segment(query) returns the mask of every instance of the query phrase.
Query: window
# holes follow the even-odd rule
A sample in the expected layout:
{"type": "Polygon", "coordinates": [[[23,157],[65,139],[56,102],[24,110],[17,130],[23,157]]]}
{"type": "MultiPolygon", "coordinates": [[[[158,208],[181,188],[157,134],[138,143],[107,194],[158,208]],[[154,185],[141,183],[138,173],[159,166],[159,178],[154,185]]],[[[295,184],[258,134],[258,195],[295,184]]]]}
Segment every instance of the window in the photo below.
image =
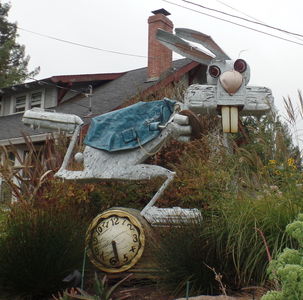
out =
{"type": "Polygon", "coordinates": [[[12,199],[12,192],[10,186],[3,180],[5,179],[0,178],[0,203],[3,204],[3,203],[7,204],[11,203],[12,199]]]}
{"type": "Polygon", "coordinates": [[[32,108],[36,107],[40,108],[42,103],[42,93],[40,90],[39,92],[35,92],[31,94],[30,104],[30,108],[32,108]]]}
{"type": "MultiPolygon", "coordinates": [[[[12,100],[12,105],[11,109],[12,113],[16,113],[23,112],[26,110],[33,108],[43,108],[44,104],[44,91],[38,90],[39,91],[35,91],[22,94],[15,96],[13,102],[12,100]]],[[[1,112],[1,106],[0,108],[0,114],[1,112]]]]}
{"type": "Polygon", "coordinates": [[[8,159],[10,164],[13,166],[15,165],[15,158],[16,158],[14,153],[13,152],[9,152],[8,155],[8,159]]]}
{"type": "Polygon", "coordinates": [[[25,111],[26,103],[26,95],[23,95],[16,97],[15,110],[15,112],[21,112],[25,111]]]}

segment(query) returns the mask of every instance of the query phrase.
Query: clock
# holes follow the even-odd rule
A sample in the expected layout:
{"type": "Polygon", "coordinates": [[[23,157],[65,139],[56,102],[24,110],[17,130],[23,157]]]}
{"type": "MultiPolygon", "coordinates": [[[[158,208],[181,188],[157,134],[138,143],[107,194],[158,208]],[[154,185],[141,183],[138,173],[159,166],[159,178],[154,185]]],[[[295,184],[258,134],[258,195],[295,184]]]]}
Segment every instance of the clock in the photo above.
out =
{"type": "Polygon", "coordinates": [[[93,219],[86,233],[86,244],[88,256],[93,264],[102,271],[110,273],[117,273],[125,271],[134,266],[140,259],[144,250],[145,242],[145,235],[143,225],[144,221],[139,212],[139,211],[132,209],[114,208],[103,212],[93,219]]]}

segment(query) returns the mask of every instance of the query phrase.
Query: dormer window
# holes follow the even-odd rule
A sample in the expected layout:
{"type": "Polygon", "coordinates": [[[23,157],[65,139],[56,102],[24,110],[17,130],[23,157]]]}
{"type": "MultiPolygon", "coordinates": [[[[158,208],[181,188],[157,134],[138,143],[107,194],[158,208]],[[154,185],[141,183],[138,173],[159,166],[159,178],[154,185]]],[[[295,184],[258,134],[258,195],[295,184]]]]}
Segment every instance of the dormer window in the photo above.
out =
{"type": "Polygon", "coordinates": [[[26,107],[26,95],[21,95],[16,97],[15,106],[15,110],[16,114],[18,112],[24,112],[26,107]]]}
{"type": "Polygon", "coordinates": [[[44,91],[38,90],[39,91],[35,91],[22,94],[14,96],[14,101],[12,101],[12,105],[13,103],[12,110],[11,108],[12,113],[18,113],[23,112],[29,109],[37,107],[38,108],[43,108],[44,106],[44,91]]]}
{"type": "Polygon", "coordinates": [[[40,90],[39,92],[35,92],[31,94],[30,104],[30,108],[34,108],[36,107],[41,108],[42,100],[42,93],[40,90]]]}

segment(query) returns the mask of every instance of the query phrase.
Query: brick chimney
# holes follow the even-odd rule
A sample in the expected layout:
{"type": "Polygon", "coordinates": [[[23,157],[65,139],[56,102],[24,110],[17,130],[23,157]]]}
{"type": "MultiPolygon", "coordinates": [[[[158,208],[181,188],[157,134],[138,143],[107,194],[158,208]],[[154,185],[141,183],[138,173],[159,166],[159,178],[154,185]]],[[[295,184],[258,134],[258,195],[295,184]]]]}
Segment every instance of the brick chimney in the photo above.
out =
{"type": "Polygon", "coordinates": [[[166,17],[171,14],[164,9],[160,9],[158,10],[152,11],[153,15],[149,17],[148,22],[149,26],[148,39],[148,81],[155,81],[159,79],[161,74],[162,74],[170,68],[172,67],[172,51],[163,45],[159,43],[156,39],[156,32],[158,28],[162,29],[171,33],[173,29],[173,22],[166,17]]]}

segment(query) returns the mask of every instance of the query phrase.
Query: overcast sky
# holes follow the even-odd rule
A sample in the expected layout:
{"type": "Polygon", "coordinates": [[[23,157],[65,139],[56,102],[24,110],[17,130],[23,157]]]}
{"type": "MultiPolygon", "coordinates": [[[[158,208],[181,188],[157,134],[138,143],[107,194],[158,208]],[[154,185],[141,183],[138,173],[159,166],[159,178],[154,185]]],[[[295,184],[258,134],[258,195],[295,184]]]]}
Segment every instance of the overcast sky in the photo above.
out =
{"type": "MultiPolygon", "coordinates": [[[[295,41],[302,45],[295,44],[236,26],[160,0],[25,0],[11,0],[10,20],[17,23],[20,28],[66,40],[108,50],[122,52],[147,57],[147,20],[153,10],[164,8],[171,13],[169,17],[176,27],[183,27],[193,29],[212,36],[215,41],[221,46],[230,57],[235,58],[241,57],[247,61],[251,68],[251,78],[250,85],[266,86],[272,89],[278,109],[282,110],[282,97],[289,95],[297,100],[297,90],[303,88],[303,37],[298,38],[265,28],[234,19],[233,21],[295,41]]],[[[40,65],[41,71],[37,78],[40,79],[56,75],[94,73],[119,72],[147,66],[147,59],[140,57],[121,55],[84,48],[39,36],[19,29],[19,42],[26,46],[26,53],[30,55],[30,69],[40,65]]],[[[302,18],[303,6],[303,0],[291,0],[287,1],[277,0],[191,0],[202,5],[245,17],[240,11],[267,24],[293,32],[303,34],[302,18]],[[233,7],[239,11],[231,10],[226,5],[233,7]]],[[[215,14],[196,6],[191,5],[180,0],[170,0],[171,2],[206,13],[215,14]]],[[[223,19],[228,17],[216,14],[223,19]]]]}

